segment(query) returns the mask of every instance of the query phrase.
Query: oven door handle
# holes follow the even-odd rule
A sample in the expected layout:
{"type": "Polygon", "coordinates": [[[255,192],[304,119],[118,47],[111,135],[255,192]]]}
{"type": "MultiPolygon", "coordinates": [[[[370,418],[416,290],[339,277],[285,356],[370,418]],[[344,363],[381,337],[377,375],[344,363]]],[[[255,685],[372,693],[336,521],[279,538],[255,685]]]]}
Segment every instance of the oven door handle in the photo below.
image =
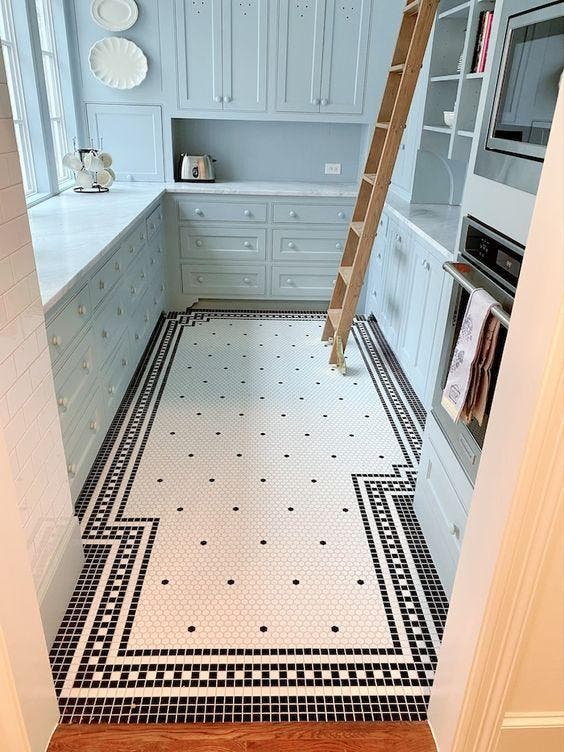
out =
{"type": "MultiPolygon", "coordinates": [[[[442,267],[448,274],[452,276],[457,283],[470,293],[474,292],[478,288],[469,281],[465,276],[463,272],[469,267],[466,264],[458,262],[445,262],[442,267]]],[[[501,304],[497,303],[491,309],[491,313],[505,328],[509,327],[511,317],[504,309],[501,304]]]]}

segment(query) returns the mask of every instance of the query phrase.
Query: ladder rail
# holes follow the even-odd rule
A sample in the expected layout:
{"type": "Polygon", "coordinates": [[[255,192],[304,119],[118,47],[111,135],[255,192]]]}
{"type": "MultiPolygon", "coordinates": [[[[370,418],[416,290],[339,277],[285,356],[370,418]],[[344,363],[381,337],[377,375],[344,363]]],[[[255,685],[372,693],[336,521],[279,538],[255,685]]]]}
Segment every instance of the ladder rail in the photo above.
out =
{"type": "Polygon", "coordinates": [[[439,0],[417,0],[405,6],[386,86],[361,182],[353,216],[350,224],[341,264],[329,306],[331,313],[327,318],[321,340],[333,339],[330,358],[330,364],[342,364],[343,352],[346,346],[373,246],[396,160],[439,0]]]}

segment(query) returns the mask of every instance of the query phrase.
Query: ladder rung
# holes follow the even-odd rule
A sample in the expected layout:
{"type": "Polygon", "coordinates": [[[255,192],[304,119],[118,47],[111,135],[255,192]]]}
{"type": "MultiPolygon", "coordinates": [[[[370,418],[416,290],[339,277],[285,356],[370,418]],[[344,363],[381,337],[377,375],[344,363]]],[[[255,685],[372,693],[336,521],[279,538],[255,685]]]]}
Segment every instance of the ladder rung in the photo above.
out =
{"type": "Polygon", "coordinates": [[[418,13],[420,4],[420,0],[413,0],[410,2],[408,2],[404,9],[404,14],[408,15],[412,15],[418,13]]]}
{"type": "Polygon", "coordinates": [[[359,237],[362,235],[363,228],[364,226],[364,222],[360,221],[362,222],[351,222],[350,227],[359,237]]]}
{"type": "Polygon", "coordinates": [[[389,70],[389,73],[402,73],[405,69],[405,63],[400,63],[402,64],[392,65],[389,70]]]}
{"type": "Polygon", "coordinates": [[[342,309],[333,309],[329,308],[327,312],[328,317],[335,332],[338,326],[341,314],[342,309]]]}
{"type": "Polygon", "coordinates": [[[376,184],[375,183],[376,178],[376,174],[369,173],[365,173],[364,175],[363,173],[362,179],[366,182],[370,183],[372,185],[376,184]]]}
{"type": "Polygon", "coordinates": [[[352,272],[352,266],[341,266],[339,269],[339,273],[347,285],[349,284],[351,278],[352,272]]]}
{"type": "Polygon", "coordinates": [[[388,130],[390,125],[390,123],[388,122],[376,122],[376,128],[378,128],[388,130]]]}

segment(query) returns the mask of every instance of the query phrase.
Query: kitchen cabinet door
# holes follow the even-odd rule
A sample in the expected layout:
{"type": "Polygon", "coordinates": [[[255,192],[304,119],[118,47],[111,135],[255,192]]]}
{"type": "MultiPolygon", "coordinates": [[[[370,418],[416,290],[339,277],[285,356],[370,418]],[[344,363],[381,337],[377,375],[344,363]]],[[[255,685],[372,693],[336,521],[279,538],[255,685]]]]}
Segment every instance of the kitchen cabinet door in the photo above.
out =
{"type": "Polygon", "coordinates": [[[364,104],[367,50],[371,4],[369,0],[347,0],[343,2],[336,0],[326,0],[320,103],[321,112],[349,114],[362,113],[364,104]]]}
{"type": "Polygon", "coordinates": [[[411,247],[411,254],[413,258],[413,268],[406,296],[407,304],[398,346],[398,357],[412,385],[424,404],[426,400],[427,385],[434,340],[442,294],[444,275],[441,262],[430,251],[424,241],[414,238],[411,247]]]}
{"type": "Polygon", "coordinates": [[[321,75],[325,5],[325,0],[279,0],[279,21],[277,61],[277,84],[276,107],[277,111],[302,112],[319,112],[320,108],[321,75]]]}
{"type": "Polygon", "coordinates": [[[222,87],[223,109],[241,111],[266,111],[267,33],[268,0],[223,0],[223,42],[222,46],[223,68],[223,82],[222,87]]]}
{"type": "Polygon", "coordinates": [[[192,109],[209,110],[221,110],[223,101],[222,60],[222,0],[199,0],[195,3],[190,0],[176,0],[176,18],[178,35],[179,106],[192,109]]]}
{"type": "Polygon", "coordinates": [[[411,259],[409,251],[409,235],[406,228],[391,220],[388,231],[388,243],[386,249],[386,253],[382,302],[382,309],[380,318],[381,327],[388,342],[396,351],[406,306],[406,287],[411,267],[410,263],[411,259]]]}
{"type": "Polygon", "coordinates": [[[382,308],[382,303],[384,276],[384,267],[388,238],[388,216],[383,212],[378,229],[371,256],[368,280],[366,315],[372,314],[379,320],[382,308]]]}

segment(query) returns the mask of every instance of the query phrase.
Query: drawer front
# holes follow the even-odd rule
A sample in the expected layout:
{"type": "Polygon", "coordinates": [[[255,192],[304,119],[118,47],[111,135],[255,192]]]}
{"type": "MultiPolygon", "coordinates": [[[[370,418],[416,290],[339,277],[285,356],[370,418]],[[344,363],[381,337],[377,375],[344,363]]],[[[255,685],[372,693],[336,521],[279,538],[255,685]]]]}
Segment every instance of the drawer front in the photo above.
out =
{"type": "Polygon", "coordinates": [[[126,327],[132,305],[124,299],[125,297],[122,291],[118,290],[107,301],[92,325],[93,339],[98,363],[103,364],[116,346],[126,327]]]}
{"type": "Polygon", "coordinates": [[[162,225],[163,217],[163,209],[160,203],[148,216],[146,221],[147,239],[151,239],[158,231],[162,225]]]}
{"type": "Polygon", "coordinates": [[[349,203],[345,202],[342,204],[329,204],[325,202],[308,204],[297,201],[293,202],[278,202],[274,203],[274,223],[285,223],[340,224],[345,225],[351,221],[353,207],[349,203]]]}
{"type": "Polygon", "coordinates": [[[127,275],[126,288],[128,291],[128,309],[135,307],[144,294],[147,288],[149,278],[147,268],[147,260],[143,253],[130,268],[127,275]]]}
{"type": "Polygon", "coordinates": [[[54,377],[56,396],[61,427],[64,435],[70,431],[83,410],[86,399],[95,382],[96,366],[95,357],[89,333],[87,332],[85,341],[81,343],[62,368],[54,377]]]}
{"type": "Polygon", "coordinates": [[[130,327],[131,333],[131,343],[132,353],[138,355],[140,351],[144,348],[150,332],[152,307],[150,291],[147,290],[135,309],[131,318],[131,323],[130,327]]]}
{"type": "Polygon", "coordinates": [[[121,248],[94,274],[90,281],[90,291],[93,308],[96,308],[121,277],[123,272],[123,265],[121,248]]]}
{"type": "Polygon", "coordinates": [[[129,375],[132,371],[129,334],[126,330],[112,353],[100,377],[102,393],[105,404],[106,414],[110,422],[125,391],[128,381],[129,375]]]}
{"type": "Polygon", "coordinates": [[[310,300],[330,300],[337,273],[336,267],[294,267],[272,266],[272,297],[310,300]]]}
{"type": "Polygon", "coordinates": [[[67,350],[70,345],[90,319],[91,315],[91,300],[88,284],[47,324],[47,332],[51,359],[54,364],[67,350]]]}
{"type": "Polygon", "coordinates": [[[258,222],[265,223],[267,219],[267,203],[252,201],[225,202],[217,201],[211,202],[188,199],[180,199],[178,203],[178,217],[180,221],[225,221],[258,222]]]}
{"type": "Polygon", "coordinates": [[[93,394],[91,399],[72,433],[65,442],[65,451],[67,462],[67,470],[73,501],[77,498],[94,460],[97,449],[101,440],[103,415],[102,411],[100,390],[97,388],[93,394]]]}
{"type": "Polygon", "coordinates": [[[145,245],[147,236],[145,221],[140,222],[122,244],[123,261],[126,266],[130,264],[139,254],[145,245]]]}
{"type": "Polygon", "coordinates": [[[345,241],[345,233],[340,231],[300,230],[286,229],[288,230],[273,230],[273,259],[296,263],[303,261],[338,262],[340,261],[345,241]]]}
{"type": "Polygon", "coordinates": [[[238,297],[254,296],[258,295],[263,296],[266,292],[266,275],[264,266],[238,266],[231,269],[221,266],[183,264],[181,268],[182,282],[182,288],[184,293],[200,295],[234,295],[238,297]]]}
{"type": "Polygon", "coordinates": [[[205,260],[245,261],[249,262],[266,260],[266,231],[250,229],[225,228],[224,231],[217,227],[185,227],[180,228],[180,242],[181,256],[188,259],[205,260]]]}

